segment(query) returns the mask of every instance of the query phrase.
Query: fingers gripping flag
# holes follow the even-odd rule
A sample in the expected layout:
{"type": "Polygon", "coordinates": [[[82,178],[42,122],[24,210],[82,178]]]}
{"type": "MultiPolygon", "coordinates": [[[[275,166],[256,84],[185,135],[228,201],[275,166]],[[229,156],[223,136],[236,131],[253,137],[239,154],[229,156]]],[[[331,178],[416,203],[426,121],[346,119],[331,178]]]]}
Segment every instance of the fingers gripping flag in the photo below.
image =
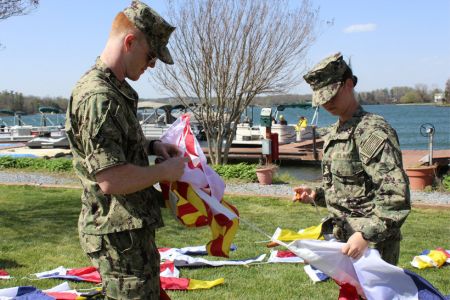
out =
{"type": "Polygon", "coordinates": [[[207,250],[210,255],[228,257],[231,244],[238,227],[238,212],[236,208],[223,200],[225,184],[218,174],[211,168],[207,164],[206,158],[198,142],[192,132],[190,125],[190,115],[184,114],[174,122],[168,130],[161,138],[162,142],[173,144],[178,146],[184,157],[188,157],[191,160],[186,164],[183,175],[179,181],[170,183],[160,183],[166,203],[172,210],[179,221],[186,226],[191,227],[196,227],[209,226],[212,234],[212,239],[207,245],[207,250]]]}

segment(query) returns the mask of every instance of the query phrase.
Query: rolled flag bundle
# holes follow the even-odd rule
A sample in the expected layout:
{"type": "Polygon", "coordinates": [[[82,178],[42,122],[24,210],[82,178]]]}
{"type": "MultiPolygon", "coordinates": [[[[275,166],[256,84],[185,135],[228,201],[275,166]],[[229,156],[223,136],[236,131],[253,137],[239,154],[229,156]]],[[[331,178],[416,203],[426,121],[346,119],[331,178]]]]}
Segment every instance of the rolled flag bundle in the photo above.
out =
{"type": "Polygon", "coordinates": [[[424,250],[419,256],[415,256],[412,260],[411,265],[419,269],[429,268],[434,267],[438,268],[442,266],[446,263],[450,263],[450,251],[442,248],[438,248],[435,250],[424,250]]]}
{"type": "Polygon", "coordinates": [[[183,175],[178,182],[165,183],[161,183],[162,192],[167,206],[171,209],[178,220],[187,227],[198,227],[209,226],[212,234],[212,238],[207,245],[208,254],[216,256],[228,257],[231,244],[239,225],[238,216],[238,212],[236,208],[223,200],[223,196],[225,188],[225,184],[218,174],[211,168],[207,165],[206,158],[190,127],[190,115],[184,114],[176,120],[161,138],[162,142],[173,144],[179,148],[184,157],[188,157],[190,161],[186,164],[183,175]]]}

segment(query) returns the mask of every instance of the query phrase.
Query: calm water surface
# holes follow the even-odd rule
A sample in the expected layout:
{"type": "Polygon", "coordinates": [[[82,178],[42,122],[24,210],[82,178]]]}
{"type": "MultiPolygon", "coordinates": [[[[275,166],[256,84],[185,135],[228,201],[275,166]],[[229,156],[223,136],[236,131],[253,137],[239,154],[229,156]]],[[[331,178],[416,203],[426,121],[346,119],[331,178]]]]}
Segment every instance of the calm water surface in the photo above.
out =
{"type": "MultiPolygon", "coordinates": [[[[444,107],[429,105],[364,105],[363,107],[366,111],[378,114],[384,117],[391,125],[396,130],[399,137],[401,149],[423,150],[428,149],[428,145],[429,139],[420,134],[420,126],[425,123],[430,123],[434,125],[436,131],[433,140],[433,149],[450,149],[450,107],[444,107]]],[[[286,172],[299,179],[306,180],[312,180],[319,179],[321,175],[320,167],[304,166],[286,166],[282,164],[279,172],[286,172]]],[[[299,109],[287,108],[278,114],[284,115],[289,124],[295,124],[302,115],[311,121],[314,113],[313,108],[305,109],[299,109]]],[[[323,109],[319,110],[318,127],[328,126],[335,123],[337,118],[333,116],[323,109]]],[[[258,125],[259,119],[260,109],[253,108],[254,123],[258,125]]],[[[251,115],[250,108],[247,115],[251,115]]]]}

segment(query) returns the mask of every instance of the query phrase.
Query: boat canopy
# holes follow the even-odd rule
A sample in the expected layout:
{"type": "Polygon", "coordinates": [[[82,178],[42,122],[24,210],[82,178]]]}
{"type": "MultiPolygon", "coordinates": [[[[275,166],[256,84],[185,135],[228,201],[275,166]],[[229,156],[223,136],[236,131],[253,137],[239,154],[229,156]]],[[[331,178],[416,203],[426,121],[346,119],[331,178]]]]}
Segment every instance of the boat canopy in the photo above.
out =
{"type": "Polygon", "coordinates": [[[59,108],[51,107],[39,107],[39,111],[42,113],[59,113],[61,112],[59,108]]]}
{"type": "Polygon", "coordinates": [[[138,108],[141,109],[157,109],[162,108],[166,106],[170,107],[172,106],[167,103],[151,101],[141,101],[139,102],[138,103],[138,108]]]}
{"type": "Polygon", "coordinates": [[[8,115],[13,116],[17,114],[14,112],[15,111],[5,109],[0,109],[0,114],[4,115],[8,115]]]}
{"type": "Polygon", "coordinates": [[[304,102],[306,103],[289,104],[278,105],[277,107],[277,111],[282,111],[287,108],[298,108],[307,109],[312,107],[311,102],[304,102]]]}

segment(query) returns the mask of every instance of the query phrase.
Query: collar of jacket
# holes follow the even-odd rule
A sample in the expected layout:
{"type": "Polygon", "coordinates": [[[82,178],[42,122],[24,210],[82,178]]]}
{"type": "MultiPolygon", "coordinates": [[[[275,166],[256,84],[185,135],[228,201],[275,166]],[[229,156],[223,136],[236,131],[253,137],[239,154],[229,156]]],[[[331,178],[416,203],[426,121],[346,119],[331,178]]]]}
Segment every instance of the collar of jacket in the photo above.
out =
{"type": "Polygon", "coordinates": [[[130,86],[126,80],[120,81],[112,71],[109,67],[107,67],[105,63],[98,57],[96,61],[95,68],[96,69],[102,72],[106,77],[106,78],[116,90],[122,94],[125,98],[134,103],[137,103],[138,99],[138,95],[134,89],[130,86]]]}

